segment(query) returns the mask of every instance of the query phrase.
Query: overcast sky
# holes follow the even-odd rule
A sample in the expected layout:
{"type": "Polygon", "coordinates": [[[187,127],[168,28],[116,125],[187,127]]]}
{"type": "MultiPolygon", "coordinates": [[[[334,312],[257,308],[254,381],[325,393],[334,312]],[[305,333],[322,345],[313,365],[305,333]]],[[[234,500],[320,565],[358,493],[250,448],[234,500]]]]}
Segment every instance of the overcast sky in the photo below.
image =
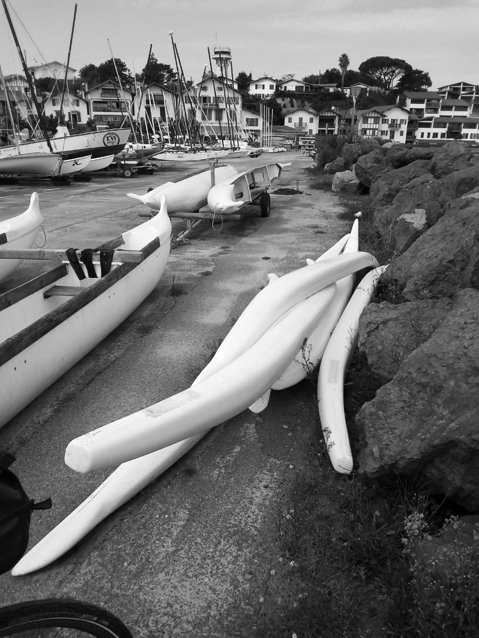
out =
{"type": "MultiPolygon", "coordinates": [[[[251,72],[254,79],[266,74],[276,78],[292,73],[297,79],[338,66],[338,58],[344,52],[350,57],[350,69],[356,70],[363,61],[374,56],[387,56],[403,59],[414,67],[429,73],[434,87],[458,81],[479,83],[479,51],[477,30],[479,23],[479,0],[291,0],[76,0],[77,13],[70,63],[77,70],[89,63],[97,65],[114,56],[123,60],[133,73],[139,73],[145,66],[150,45],[159,62],[175,67],[169,31],[173,33],[186,77],[199,82],[205,66],[209,66],[208,47],[212,53],[215,46],[231,47],[234,76],[240,71],[251,72]]],[[[72,28],[75,0],[7,0],[20,42],[29,66],[52,61],[66,62],[72,28]]],[[[0,64],[5,75],[20,71],[19,59],[2,8],[0,12],[0,64]]]]}

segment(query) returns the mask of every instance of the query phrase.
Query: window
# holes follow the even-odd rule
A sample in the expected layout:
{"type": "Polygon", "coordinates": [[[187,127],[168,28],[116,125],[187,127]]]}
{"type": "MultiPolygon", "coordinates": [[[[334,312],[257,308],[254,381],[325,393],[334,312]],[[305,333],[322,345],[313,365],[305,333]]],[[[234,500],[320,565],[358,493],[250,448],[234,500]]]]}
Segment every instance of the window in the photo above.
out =
{"type": "Polygon", "coordinates": [[[58,103],[58,102],[57,98],[52,98],[52,106],[56,106],[58,103]]]}
{"type": "Polygon", "coordinates": [[[293,120],[292,117],[288,117],[288,123],[292,123],[293,120]]]}
{"type": "Polygon", "coordinates": [[[245,118],[246,126],[253,127],[257,127],[259,122],[259,119],[257,118],[245,118]]]}
{"type": "Polygon", "coordinates": [[[432,134],[432,138],[435,139],[439,138],[438,137],[438,133],[437,132],[433,132],[432,134]]]}
{"type": "Polygon", "coordinates": [[[314,120],[313,117],[310,117],[309,119],[309,123],[313,123],[314,120]]]}
{"type": "Polygon", "coordinates": [[[274,90],[275,86],[274,84],[270,84],[269,87],[270,90],[274,90]]]}
{"type": "Polygon", "coordinates": [[[388,123],[388,119],[386,118],[382,118],[382,124],[386,124],[388,123]]]}

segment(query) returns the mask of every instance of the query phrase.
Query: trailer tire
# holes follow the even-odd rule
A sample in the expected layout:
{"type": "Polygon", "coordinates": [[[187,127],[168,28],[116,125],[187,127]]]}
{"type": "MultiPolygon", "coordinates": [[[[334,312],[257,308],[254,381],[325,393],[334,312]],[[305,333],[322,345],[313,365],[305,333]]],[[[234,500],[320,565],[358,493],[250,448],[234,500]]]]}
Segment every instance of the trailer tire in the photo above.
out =
{"type": "Polygon", "coordinates": [[[123,175],[125,178],[129,178],[132,177],[133,173],[132,169],[126,168],[123,170],[123,175]]]}
{"type": "Polygon", "coordinates": [[[261,216],[264,217],[268,217],[270,216],[271,206],[271,198],[269,194],[270,193],[265,192],[261,195],[260,200],[260,206],[261,216]]]}

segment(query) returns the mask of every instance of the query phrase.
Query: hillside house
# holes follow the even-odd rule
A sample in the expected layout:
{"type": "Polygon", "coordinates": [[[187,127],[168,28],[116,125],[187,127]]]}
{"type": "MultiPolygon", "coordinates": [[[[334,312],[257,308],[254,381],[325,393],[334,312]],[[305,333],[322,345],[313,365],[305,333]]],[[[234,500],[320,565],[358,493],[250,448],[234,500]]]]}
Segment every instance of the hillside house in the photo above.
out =
{"type": "MultiPolygon", "coordinates": [[[[44,78],[54,78],[58,80],[65,80],[65,73],[67,69],[67,66],[57,61],[53,61],[40,65],[26,67],[28,70],[35,79],[44,78]]],[[[68,66],[68,69],[66,77],[67,81],[74,80],[75,78],[76,70],[68,66]]]]}
{"type": "Polygon", "coordinates": [[[89,116],[93,119],[97,125],[104,125],[112,127],[120,127],[128,118],[128,113],[131,112],[132,100],[132,96],[128,91],[123,89],[116,81],[110,80],[93,87],[85,91],[84,97],[88,105],[89,116]]]}
{"type": "Polygon", "coordinates": [[[55,90],[43,101],[42,105],[45,116],[52,116],[59,119],[60,113],[60,107],[62,107],[64,119],[72,129],[76,129],[79,123],[86,123],[89,117],[88,104],[85,99],[68,91],[65,91],[62,105],[62,91],[55,90]]]}
{"type": "Polygon", "coordinates": [[[305,108],[303,109],[298,109],[286,114],[284,120],[284,125],[298,130],[298,132],[309,135],[316,135],[318,132],[318,113],[312,109],[305,108]]]}
{"type": "Polygon", "coordinates": [[[241,116],[241,128],[245,138],[255,140],[260,140],[262,132],[263,123],[263,119],[260,113],[257,112],[250,109],[243,108],[241,116]]]}
{"type": "Polygon", "coordinates": [[[369,109],[356,111],[357,123],[357,130],[359,135],[365,137],[379,137],[384,140],[388,140],[405,143],[406,139],[409,113],[406,109],[395,104],[391,105],[377,106],[369,109]]]}
{"type": "Polygon", "coordinates": [[[151,83],[140,90],[133,96],[132,113],[133,117],[140,123],[140,130],[149,133],[157,133],[168,134],[168,129],[167,123],[169,118],[174,118],[176,101],[176,95],[169,89],[157,83],[151,83]]]}
{"type": "Polygon", "coordinates": [[[208,77],[195,85],[195,96],[196,119],[202,126],[202,133],[209,137],[215,136],[219,139],[237,138],[242,119],[242,97],[240,92],[230,83],[215,77],[208,77]]]}
{"type": "Polygon", "coordinates": [[[263,99],[267,99],[273,96],[276,90],[277,81],[272,78],[268,76],[263,76],[249,83],[248,89],[248,93],[253,96],[261,97],[263,99]]]}

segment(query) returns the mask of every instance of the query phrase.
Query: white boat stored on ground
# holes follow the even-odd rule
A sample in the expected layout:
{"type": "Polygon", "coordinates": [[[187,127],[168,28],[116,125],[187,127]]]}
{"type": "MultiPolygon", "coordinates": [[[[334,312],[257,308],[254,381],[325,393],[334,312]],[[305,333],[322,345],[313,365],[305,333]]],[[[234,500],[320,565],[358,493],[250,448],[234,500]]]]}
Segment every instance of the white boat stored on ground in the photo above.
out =
{"type": "Polygon", "coordinates": [[[208,193],[207,200],[208,207],[212,213],[224,215],[237,213],[245,204],[259,203],[262,216],[270,216],[270,196],[267,191],[273,181],[281,175],[282,169],[289,165],[288,163],[273,163],[260,166],[256,166],[221,182],[217,181],[208,193]]]}
{"type": "Polygon", "coordinates": [[[53,154],[48,151],[44,152],[31,152],[19,153],[18,151],[14,154],[6,156],[2,156],[0,146],[0,175],[25,175],[52,176],[59,174],[62,158],[60,154],[53,154]]]}
{"type": "Polygon", "coordinates": [[[373,268],[378,265],[377,260],[368,253],[361,252],[333,256],[295,270],[273,280],[255,296],[241,314],[220,345],[213,358],[200,375],[198,380],[217,371],[229,363],[251,346],[285,313],[312,294],[323,288],[332,284],[350,274],[364,268],[373,268]]]}
{"type": "MultiPolygon", "coordinates": [[[[36,197],[32,195],[30,201],[30,205],[26,211],[14,217],[0,221],[0,249],[4,248],[13,249],[31,248],[34,244],[35,238],[42,223],[43,219],[39,208],[36,204],[36,197]]],[[[0,259],[0,281],[9,276],[15,269],[21,261],[20,259],[0,259]]]]}
{"type": "Polygon", "coordinates": [[[162,197],[166,197],[168,213],[196,212],[206,204],[208,193],[215,184],[238,174],[236,169],[229,165],[216,165],[208,169],[190,174],[174,182],[167,182],[143,195],[128,193],[128,196],[139,201],[152,210],[158,210],[162,197]]]}
{"type": "Polygon", "coordinates": [[[188,389],[140,411],[72,440],[66,450],[65,461],[68,466],[82,473],[96,469],[114,466],[206,432],[213,427],[240,413],[266,391],[292,359],[333,296],[334,288],[330,286],[311,295],[299,308],[295,308],[290,312],[250,348],[231,363],[207,378],[197,382],[188,389]]]}
{"type": "Polygon", "coordinates": [[[321,362],[317,382],[318,404],[321,426],[331,462],[335,470],[340,473],[350,473],[353,468],[353,461],[344,410],[344,374],[356,342],[360,317],[364,309],[369,304],[379,279],[388,266],[380,266],[366,274],[355,290],[341,315],[324,351],[321,362]]]}
{"type": "Polygon", "coordinates": [[[222,159],[230,154],[229,149],[195,149],[183,150],[165,149],[150,156],[149,160],[156,161],[178,162],[180,163],[189,162],[205,162],[222,159]]]}
{"type": "MultiPolygon", "coordinates": [[[[69,550],[106,517],[126,502],[165,471],[192,448],[207,432],[203,432],[179,442],[121,464],[96,490],[24,556],[12,571],[12,575],[23,575],[45,567],[60,557],[69,550]]],[[[344,246],[349,236],[344,237],[322,256],[326,257],[338,254],[344,246]]],[[[211,375],[211,371],[199,376],[204,380],[211,375]]],[[[274,275],[268,275],[270,283],[279,278],[274,275]]],[[[190,387],[194,388],[201,379],[198,377],[190,387]]],[[[300,313],[304,315],[304,307],[300,313]]],[[[325,295],[330,296],[331,291],[325,295]]]]}
{"type": "Polygon", "coordinates": [[[91,155],[87,155],[79,157],[62,160],[59,172],[59,176],[65,176],[77,173],[82,172],[87,168],[91,160],[91,155]]]}
{"type": "Polygon", "coordinates": [[[87,166],[82,171],[86,173],[96,172],[108,168],[112,163],[114,159],[114,154],[104,156],[95,158],[91,158],[87,166]]]}
{"type": "MultiPolygon", "coordinates": [[[[317,369],[332,332],[340,317],[351,295],[354,284],[354,275],[349,275],[336,282],[336,291],[333,299],[319,321],[318,325],[302,346],[301,350],[281,376],[272,386],[272,390],[281,390],[292,386],[300,382],[317,369]]],[[[358,237],[358,220],[355,221],[345,244],[341,248],[340,252],[344,254],[358,251],[359,246],[358,237]]],[[[330,256],[330,250],[317,260],[317,262],[330,256]]],[[[342,246],[339,241],[334,248],[342,246]]]]}
{"type": "MultiPolygon", "coordinates": [[[[128,141],[131,132],[131,128],[122,128],[118,129],[111,129],[103,131],[92,131],[49,138],[53,153],[59,153],[65,159],[80,156],[85,153],[91,153],[92,158],[102,157],[122,151],[128,141]]],[[[19,144],[21,154],[28,153],[49,153],[50,151],[47,140],[26,141],[19,144]]],[[[18,146],[13,145],[0,147],[0,158],[14,157],[19,154],[18,146]]]]}
{"type": "MultiPolygon", "coordinates": [[[[27,282],[0,295],[0,427],[8,421],[84,356],[123,321],[152,291],[163,274],[170,251],[171,223],[164,203],[157,215],[139,226],[122,234],[119,238],[92,250],[26,249],[0,248],[0,259],[23,259],[54,260],[58,265],[27,282]]],[[[38,208],[38,194],[32,195],[32,205],[38,208]]]]}

